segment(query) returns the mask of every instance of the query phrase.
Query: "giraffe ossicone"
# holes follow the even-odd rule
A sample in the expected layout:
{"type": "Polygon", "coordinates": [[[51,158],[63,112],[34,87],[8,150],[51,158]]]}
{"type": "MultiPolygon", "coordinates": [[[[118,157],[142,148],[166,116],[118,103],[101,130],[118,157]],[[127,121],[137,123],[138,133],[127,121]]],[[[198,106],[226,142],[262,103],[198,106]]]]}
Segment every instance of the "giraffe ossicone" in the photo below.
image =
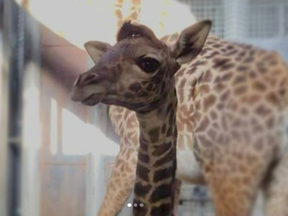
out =
{"type": "Polygon", "coordinates": [[[211,21],[206,20],[197,23],[183,30],[175,43],[170,47],[158,39],[148,27],[135,23],[125,22],[117,34],[117,42],[114,46],[98,41],[86,42],[85,47],[96,65],[78,77],[72,89],[72,100],[89,106],[93,106],[100,102],[110,105],[122,106],[136,112],[140,130],[139,140],[140,144],[136,173],[134,206],[133,211],[136,216],[173,216],[175,182],[177,130],[176,124],[177,94],[175,88],[175,74],[182,64],[189,62],[197,56],[201,51],[211,27],[211,21]]]}

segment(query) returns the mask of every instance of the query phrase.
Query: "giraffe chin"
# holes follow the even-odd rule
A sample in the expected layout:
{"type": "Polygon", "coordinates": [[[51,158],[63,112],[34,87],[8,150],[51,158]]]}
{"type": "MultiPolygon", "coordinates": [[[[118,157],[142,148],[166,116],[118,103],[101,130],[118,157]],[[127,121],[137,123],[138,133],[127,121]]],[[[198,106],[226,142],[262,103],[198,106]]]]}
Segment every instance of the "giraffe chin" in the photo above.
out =
{"type": "Polygon", "coordinates": [[[103,95],[101,94],[93,94],[81,101],[82,104],[89,106],[94,106],[101,102],[101,101],[103,97],[103,95]]]}

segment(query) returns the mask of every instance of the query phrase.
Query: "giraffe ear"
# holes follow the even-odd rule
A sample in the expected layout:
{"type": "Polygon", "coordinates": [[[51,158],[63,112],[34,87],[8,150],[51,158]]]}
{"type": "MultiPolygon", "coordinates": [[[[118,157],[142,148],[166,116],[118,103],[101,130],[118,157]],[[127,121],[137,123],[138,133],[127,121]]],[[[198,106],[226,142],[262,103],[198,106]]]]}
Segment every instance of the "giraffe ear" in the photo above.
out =
{"type": "Polygon", "coordinates": [[[111,45],[107,43],[98,41],[89,41],[84,44],[84,46],[89,55],[95,64],[96,64],[104,53],[110,48],[111,48],[111,45]]]}
{"type": "Polygon", "coordinates": [[[205,20],[197,23],[183,30],[172,48],[172,52],[176,58],[178,63],[180,64],[184,64],[190,61],[196,57],[201,51],[204,45],[212,25],[212,22],[209,20],[205,20]]]}

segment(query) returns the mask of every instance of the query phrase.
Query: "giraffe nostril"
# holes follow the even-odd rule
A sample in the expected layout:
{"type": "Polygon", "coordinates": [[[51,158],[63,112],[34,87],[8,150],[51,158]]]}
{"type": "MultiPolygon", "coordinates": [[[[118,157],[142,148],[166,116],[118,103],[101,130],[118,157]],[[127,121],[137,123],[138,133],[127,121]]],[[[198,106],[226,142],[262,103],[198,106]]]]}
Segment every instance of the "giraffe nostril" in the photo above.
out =
{"type": "Polygon", "coordinates": [[[98,76],[95,74],[87,74],[84,78],[83,76],[82,85],[94,84],[97,84],[99,80],[99,76],[98,76]]]}
{"type": "Polygon", "coordinates": [[[96,83],[99,78],[96,74],[82,74],[75,80],[74,85],[74,86],[81,87],[79,86],[84,86],[90,84],[96,83]]]}
{"type": "Polygon", "coordinates": [[[74,82],[73,86],[79,86],[80,81],[81,77],[82,76],[78,76],[78,77],[74,82]]]}

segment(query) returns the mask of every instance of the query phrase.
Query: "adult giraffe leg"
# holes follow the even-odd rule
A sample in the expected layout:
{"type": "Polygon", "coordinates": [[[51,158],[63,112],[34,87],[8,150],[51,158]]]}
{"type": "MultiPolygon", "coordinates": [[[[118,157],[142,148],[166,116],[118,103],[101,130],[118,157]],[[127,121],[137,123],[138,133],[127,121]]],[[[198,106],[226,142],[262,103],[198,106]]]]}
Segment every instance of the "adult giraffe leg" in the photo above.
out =
{"type": "MultiPolygon", "coordinates": [[[[123,207],[131,192],[134,185],[136,170],[137,158],[138,152],[136,148],[123,147],[121,148],[113,168],[111,177],[108,186],[103,203],[102,204],[98,213],[98,216],[115,216],[123,207]]],[[[121,146],[125,146],[122,143],[121,146]]]]}
{"type": "Polygon", "coordinates": [[[288,216],[288,152],[285,153],[285,154],[278,163],[277,163],[272,171],[265,189],[265,199],[266,197],[265,204],[265,215],[268,216],[288,216]]]}

